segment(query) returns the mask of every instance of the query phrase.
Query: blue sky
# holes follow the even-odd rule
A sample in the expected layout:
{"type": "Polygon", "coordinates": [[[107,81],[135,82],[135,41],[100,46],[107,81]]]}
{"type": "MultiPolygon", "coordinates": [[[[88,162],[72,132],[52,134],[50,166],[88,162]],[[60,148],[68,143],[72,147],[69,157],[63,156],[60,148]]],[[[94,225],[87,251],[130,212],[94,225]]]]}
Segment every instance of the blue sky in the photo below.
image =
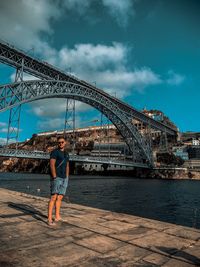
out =
{"type": "MultiPolygon", "coordinates": [[[[198,121],[199,115],[198,102],[200,95],[199,87],[200,81],[199,71],[200,67],[200,2],[196,0],[89,0],[58,0],[54,1],[46,0],[41,1],[35,0],[18,0],[16,5],[16,0],[0,0],[0,39],[10,42],[16,46],[66,71],[70,71],[75,75],[92,83],[127,102],[138,109],[148,108],[161,110],[179,127],[180,131],[200,131],[198,121]]],[[[62,129],[64,125],[65,100],[55,99],[34,102],[23,106],[20,127],[20,141],[30,137],[34,133],[49,130],[62,129]]],[[[86,126],[91,120],[101,117],[94,109],[77,101],[77,126],[86,126]]],[[[0,63],[0,84],[13,82],[15,70],[0,63]]],[[[6,136],[6,131],[9,113],[5,112],[0,114],[0,140],[4,140],[6,136]]],[[[31,78],[25,75],[25,79],[31,78]]]]}

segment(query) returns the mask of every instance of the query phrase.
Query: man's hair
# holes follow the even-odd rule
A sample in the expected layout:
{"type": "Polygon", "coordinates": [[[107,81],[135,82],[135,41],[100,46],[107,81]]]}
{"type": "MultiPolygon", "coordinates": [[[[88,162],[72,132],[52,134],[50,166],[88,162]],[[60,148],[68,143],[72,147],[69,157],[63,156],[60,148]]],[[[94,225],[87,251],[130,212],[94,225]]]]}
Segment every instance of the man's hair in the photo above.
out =
{"type": "Polygon", "coordinates": [[[57,138],[57,141],[61,139],[64,139],[66,141],[65,137],[63,136],[61,136],[57,138]]]}

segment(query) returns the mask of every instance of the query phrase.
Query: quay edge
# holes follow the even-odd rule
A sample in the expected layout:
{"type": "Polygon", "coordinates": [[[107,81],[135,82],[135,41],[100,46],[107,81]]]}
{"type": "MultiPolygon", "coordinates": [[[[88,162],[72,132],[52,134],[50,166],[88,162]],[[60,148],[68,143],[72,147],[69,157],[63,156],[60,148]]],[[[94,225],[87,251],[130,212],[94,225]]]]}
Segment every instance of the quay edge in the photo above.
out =
{"type": "Polygon", "coordinates": [[[200,266],[200,230],[148,219],[140,217],[98,209],[70,203],[63,203],[62,211],[62,215],[65,222],[60,223],[54,228],[50,228],[46,223],[46,210],[48,202],[47,198],[36,197],[22,193],[10,191],[6,189],[0,189],[0,249],[0,266],[25,267],[67,266],[94,267],[103,266],[116,267],[139,266],[162,266],[167,267],[174,266],[179,267],[200,266]]]}

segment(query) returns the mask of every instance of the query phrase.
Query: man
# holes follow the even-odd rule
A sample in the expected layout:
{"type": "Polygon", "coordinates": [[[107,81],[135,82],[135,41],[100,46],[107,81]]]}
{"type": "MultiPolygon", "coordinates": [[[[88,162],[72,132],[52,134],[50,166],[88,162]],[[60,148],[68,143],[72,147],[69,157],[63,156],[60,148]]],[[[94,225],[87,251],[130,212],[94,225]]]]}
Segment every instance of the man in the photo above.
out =
{"type": "Polygon", "coordinates": [[[50,185],[51,192],[51,196],[48,207],[48,225],[52,226],[56,225],[55,222],[63,221],[60,215],[60,209],[62,200],[64,195],[65,195],[68,184],[69,174],[69,156],[67,152],[65,150],[66,141],[64,137],[59,137],[57,141],[58,141],[58,148],[52,151],[50,155],[50,161],[51,183],[51,187],[50,185]],[[52,215],[54,207],[55,205],[55,219],[53,222],[52,215]]]}

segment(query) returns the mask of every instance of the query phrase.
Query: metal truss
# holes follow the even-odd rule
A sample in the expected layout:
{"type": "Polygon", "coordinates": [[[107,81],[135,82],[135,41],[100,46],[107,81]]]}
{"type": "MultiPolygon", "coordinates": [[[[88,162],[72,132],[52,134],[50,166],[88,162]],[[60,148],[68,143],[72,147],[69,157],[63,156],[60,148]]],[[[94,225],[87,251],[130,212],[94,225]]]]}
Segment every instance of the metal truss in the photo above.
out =
{"type": "Polygon", "coordinates": [[[84,102],[92,106],[101,112],[114,124],[121,134],[128,146],[130,150],[135,156],[135,161],[148,164],[149,166],[153,166],[152,152],[148,144],[132,123],[132,116],[130,116],[121,109],[108,97],[101,93],[87,87],[82,86],[74,83],[61,81],[56,80],[56,81],[37,81],[28,81],[24,82],[5,85],[0,87],[0,111],[4,111],[13,107],[19,105],[29,102],[41,99],[50,98],[72,98],[79,101],[84,102]]]}
{"type": "Polygon", "coordinates": [[[177,135],[177,129],[174,129],[172,126],[164,124],[153,119],[140,112],[136,109],[120,100],[115,97],[111,96],[102,90],[93,85],[81,80],[74,76],[68,73],[66,73],[45,62],[35,58],[7,43],[0,41],[0,62],[7,64],[13,67],[18,68],[21,66],[23,61],[23,71],[41,79],[46,79],[59,80],[71,82],[92,90],[96,92],[96,94],[100,94],[105,97],[111,101],[122,111],[127,114],[127,116],[138,120],[146,124],[150,124],[152,128],[156,129],[171,135],[177,135]]]}
{"type": "MultiPolygon", "coordinates": [[[[111,165],[123,166],[132,167],[145,168],[149,168],[150,167],[146,164],[137,162],[128,161],[124,161],[116,159],[109,159],[106,157],[103,158],[87,156],[81,156],[70,154],[69,155],[69,161],[79,162],[86,163],[106,164],[111,165]]],[[[9,149],[0,148],[0,156],[4,157],[15,158],[15,157],[20,158],[39,159],[41,159],[48,160],[50,157],[49,153],[45,152],[33,151],[9,149]]]]}

